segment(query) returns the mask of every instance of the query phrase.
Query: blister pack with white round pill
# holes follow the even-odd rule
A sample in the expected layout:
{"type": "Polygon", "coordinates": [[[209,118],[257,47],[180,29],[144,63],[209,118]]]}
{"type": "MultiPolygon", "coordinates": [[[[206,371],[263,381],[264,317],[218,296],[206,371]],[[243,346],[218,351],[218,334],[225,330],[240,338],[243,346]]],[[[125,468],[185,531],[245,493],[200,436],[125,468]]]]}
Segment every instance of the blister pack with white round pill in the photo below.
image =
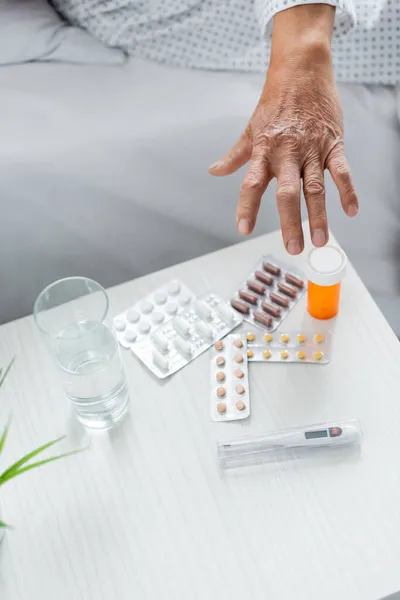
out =
{"type": "Polygon", "coordinates": [[[195,299],[186,306],[181,308],[176,316],[171,320],[161,325],[147,337],[131,346],[132,352],[159,378],[163,379],[171,375],[185,366],[205,351],[214,343],[224,337],[242,323],[243,319],[224,300],[215,294],[210,293],[201,298],[195,299]]]}
{"type": "Polygon", "coordinates": [[[246,336],[238,334],[232,334],[214,344],[211,353],[210,392],[210,414],[213,421],[220,422],[244,419],[250,415],[250,401],[246,336]]]}
{"type": "Polygon", "coordinates": [[[332,336],[330,332],[311,331],[271,332],[264,333],[257,329],[246,332],[247,344],[247,356],[249,362],[282,363],[328,364],[331,359],[331,342],[332,336]]]}
{"type": "Polygon", "coordinates": [[[183,308],[191,304],[196,298],[195,294],[184,284],[178,280],[173,280],[165,285],[160,287],[142,299],[136,302],[122,313],[115,317],[113,323],[119,343],[126,348],[131,348],[135,343],[139,342],[154,332],[159,326],[175,317],[183,308]]]}
{"type": "Polygon", "coordinates": [[[242,284],[238,288],[231,300],[232,307],[242,315],[244,320],[267,331],[274,331],[282,322],[286,316],[296,305],[305,292],[307,287],[304,275],[300,272],[287,266],[283,263],[271,256],[263,256],[242,284]]]}

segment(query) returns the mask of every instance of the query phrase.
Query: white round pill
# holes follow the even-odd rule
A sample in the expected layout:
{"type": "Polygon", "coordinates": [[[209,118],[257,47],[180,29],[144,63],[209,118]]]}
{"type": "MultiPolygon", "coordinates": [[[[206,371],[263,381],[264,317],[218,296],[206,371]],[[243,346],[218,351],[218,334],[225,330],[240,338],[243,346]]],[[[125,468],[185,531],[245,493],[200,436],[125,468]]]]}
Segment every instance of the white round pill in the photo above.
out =
{"type": "Polygon", "coordinates": [[[228,324],[233,322],[234,320],[234,316],[235,316],[232,310],[227,306],[223,304],[219,304],[217,308],[218,312],[223,320],[228,324]]]}
{"type": "Polygon", "coordinates": [[[142,322],[139,327],[139,332],[142,334],[146,334],[150,331],[151,327],[151,325],[147,322],[142,322]]]}
{"type": "Polygon", "coordinates": [[[167,371],[169,367],[169,363],[168,359],[161,354],[158,350],[154,349],[153,350],[153,354],[152,352],[154,362],[155,362],[162,371],[167,371]]]}
{"type": "Polygon", "coordinates": [[[155,303],[159,305],[161,305],[165,303],[168,297],[167,291],[161,290],[157,292],[156,292],[154,296],[155,303]]]}
{"type": "Polygon", "coordinates": [[[138,311],[133,308],[131,308],[127,311],[126,316],[127,320],[131,323],[136,323],[139,321],[140,317],[140,315],[138,311]]]}
{"type": "Polygon", "coordinates": [[[134,343],[137,337],[137,333],[136,330],[132,329],[128,329],[125,333],[124,336],[125,340],[129,343],[134,343]]]}
{"type": "Polygon", "coordinates": [[[154,312],[151,318],[153,323],[157,325],[158,324],[162,323],[164,319],[164,317],[163,313],[159,312],[154,312]]]}
{"type": "Polygon", "coordinates": [[[213,331],[209,325],[201,321],[197,321],[196,326],[196,330],[198,334],[206,339],[212,339],[213,335],[213,331]]]}
{"type": "Polygon", "coordinates": [[[153,304],[149,301],[145,300],[140,303],[140,308],[141,312],[145,314],[149,314],[153,309],[153,304]]]}
{"type": "Polygon", "coordinates": [[[168,315],[174,315],[176,314],[178,309],[178,305],[177,304],[173,302],[166,303],[165,310],[168,315]]]}
{"type": "Polygon", "coordinates": [[[177,295],[179,292],[181,288],[179,281],[173,280],[168,285],[167,290],[168,288],[168,293],[172,295],[177,295]]]}
{"type": "Polygon", "coordinates": [[[175,346],[179,353],[185,357],[190,358],[192,354],[192,349],[190,345],[186,341],[179,337],[176,337],[174,341],[175,346]]]}
{"type": "Polygon", "coordinates": [[[176,317],[173,323],[174,330],[184,337],[187,337],[190,331],[190,324],[184,319],[180,317],[176,317]]]}
{"type": "Polygon", "coordinates": [[[208,304],[205,304],[207,303],[201,301],[197,301],[195,306],[196,310],[196,311],[199,315],[201,317],[206,320],[209,320],[212,314],[212,311],[208,304]]]}
{"type": "Polygon", "coordinates": [[[153,341],[156,346],[157,346],[160,351],[166,352],[168,349],[168,341],[164,335],[160,332],[156,332],[153,337],[153,341]]]}
{"type": "Polygon", "coordinates": [[[183,293],[180,299],[181,305],[185,305],[189,304],[191,298],[189,294],[185,293],[183,293]]]}
{"type": "Polygon", "coordinates": [[[125,321],[123,318],[119,317],[115,317],[113,321],[114,327],[116,331],[120,332],[124,331],[124,330],[126,326],[125,321]]]}

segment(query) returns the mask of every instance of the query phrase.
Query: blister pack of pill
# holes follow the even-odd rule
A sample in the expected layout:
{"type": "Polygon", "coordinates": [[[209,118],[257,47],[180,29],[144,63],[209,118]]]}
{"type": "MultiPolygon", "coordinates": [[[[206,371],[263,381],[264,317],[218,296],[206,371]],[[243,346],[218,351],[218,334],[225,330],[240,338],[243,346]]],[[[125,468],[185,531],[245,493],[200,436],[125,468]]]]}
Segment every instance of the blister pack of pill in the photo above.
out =
{"type": "Polygon", "coordinates": [[[160,325],[169,321],[183,308],[191,304],[197,296],[184,284],[177,280],[173,280],[165,285],[158,288],[153,292],[135,303],[123,312],[114,318],[113,323],[119,343],[126,348],[131,348],[132,345],[144,339],[153,333],[160,325]]]}
{"type": "Polygon", "coordinates": [[[314,364],[326,364],[330,362],[331,358],[331,332],[322,333],[313,331],[278,332],[272,333],[268,332],[262,333],[258,330],[248,331],[246,335],[247,343],[247,356],[249,362],[278,362],[285,363],[292,362],[314,364]]]}
{"type": "Polygon", "coordinates": [[[171,375],[189,363],[205,351],[214,343],[225,336],[242,323],[243,319],[223,299],[213,293],[209,293],[180,310],[176,317],[160,326],[148,336],[131,346],[132,352],[158,377],[163,379],[171,375]]]}
{"type": "Polygon", "coordinates": [[[288,313],[298,302],[306,290],[306,284],[303,274],[294,269],[290,269],[281,262],[271,256],[263,256],[240,287],[231,300],[231,306],[243,316],[244,320],[268,331],[274,331],[281,323],[288,313]]]}
{"type": "Polygon", "coordinates": [[[239,334],[232,334],[214,344],[211,354],[210,389],[210,402],[211,420],[220,422],[244,419],[250,415],[250,400],[246,337],[239,334]]]}

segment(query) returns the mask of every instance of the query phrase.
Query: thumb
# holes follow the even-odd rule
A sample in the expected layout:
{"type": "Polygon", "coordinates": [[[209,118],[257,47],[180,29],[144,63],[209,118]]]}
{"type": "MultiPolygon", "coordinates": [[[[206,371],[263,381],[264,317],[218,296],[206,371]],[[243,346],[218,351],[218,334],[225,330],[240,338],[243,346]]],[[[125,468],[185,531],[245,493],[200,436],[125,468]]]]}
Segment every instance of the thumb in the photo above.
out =
{"type": "Polygon", "coordinates": [[[252,153],[252,141],[250,124],[236,143],[221,160],[218,161],[209,167],[209,173],[215,176],[223,176],[231,174],[236,171],[250,160],[252,153]]]}

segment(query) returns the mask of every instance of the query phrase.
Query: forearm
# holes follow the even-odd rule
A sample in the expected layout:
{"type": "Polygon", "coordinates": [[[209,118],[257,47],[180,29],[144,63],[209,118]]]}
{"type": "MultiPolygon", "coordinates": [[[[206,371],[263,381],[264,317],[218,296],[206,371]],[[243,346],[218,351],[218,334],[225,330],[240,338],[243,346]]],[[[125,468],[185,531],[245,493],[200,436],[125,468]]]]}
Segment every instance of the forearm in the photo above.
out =
{"type": "Polygon", "coordinates": [[[273,23],[272,41],[270,63],[274,65],[288,61],[301,62],[304,67],[311,66],[314,70],[319,64],[326,65],[326,59],[330,60],[330,48],[335,17],[335,7],[325,4],[307,4],[309,5],[296,6],[278,13],[274,16],[273,23]]]}

